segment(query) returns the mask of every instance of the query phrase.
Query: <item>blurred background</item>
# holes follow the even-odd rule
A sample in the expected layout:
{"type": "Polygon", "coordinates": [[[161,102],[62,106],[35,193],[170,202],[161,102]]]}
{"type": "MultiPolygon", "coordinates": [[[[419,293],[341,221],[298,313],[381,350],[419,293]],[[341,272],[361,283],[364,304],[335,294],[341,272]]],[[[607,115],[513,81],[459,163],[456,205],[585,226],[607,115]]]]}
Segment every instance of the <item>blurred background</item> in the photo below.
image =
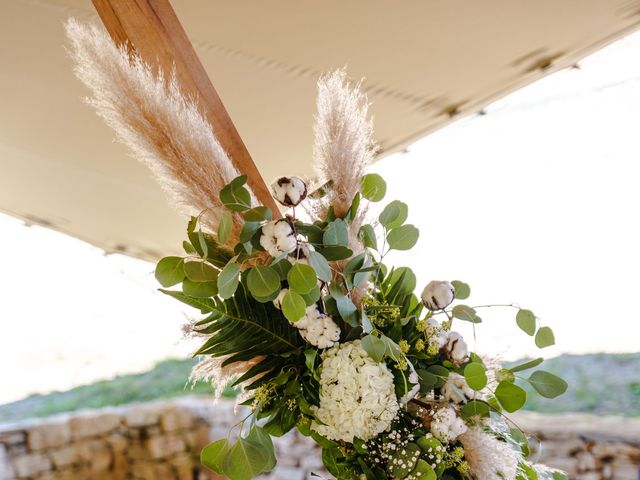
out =
{"type": "MultiPolygon", "coordinates": [[[[524,416],[522,421],[552,445],[543,460],[570,471],[570,478],[639,479],[640,441],[640,416],[640,318],[635,302],[640,286],[639,224],[640,33],[630,33],[638,23],[634,19],[611,33],[572,44],[573,54],[555,64],[555,57],[519,78],[494,77],[495,86],[475,70],[468,41],[451,48],[451,37],[431,38],[416,50],[454,48],[470,56],[444,58],[455,67],[448,74],[477,89],[476,95],[427,107],[425,118],[409,121],[384,92],[376,72],[369,74],[357,48],[334,58],[319,46],[317,61],[310,50],[308,63],[323,69],[349,64],[351,76],[363,79],[381,127],[382,156],[369,170],[383,175],[389,184],[387,199],[399,199],[409,204],[411,222],[420,228],[420,242],[411,255],[396,253],[389,263],[409,266],[417,273],[419,286],[433,279],[459,279],[472,285],[471,305],[514,303],[534,311],[556,334],[556,346],[544,350],[546,369],[565,378],[571,384],[568,393],[552,402],[531,394],[525,410],[569,417],[524,416]],[[564,437],[552,429],[565,417],[564,437]]],[[[0,100],[0,163],[2,170],[0,201],[0,299],[0,424],[0,460],[40,454],[67,444],[65,438],[39,444],[30,437],[33,426],[62,423],[56,414],[204,394],[209,409],[210,386],[186,386],[195,345],[182,338],[181,327],[194,313],[156,291],[153,259],[180,248],[181,219],[167,209],[162,195],[142,167],[110,140],[111,133],[80,100],[84,93],[63,53],[61,20],[71,15],[94,20],[89,2],[7,1],[0,8],[4,24],[14,15],[13,34],[22,29],[33,52],[43,47],[34,40],[43,20],[55,34],[54,54],[26,56],[3,39],[0,100]],[[45,77],[30,77],[29,65],[49,64],[52,58],[58,62],[45,77]],[[49,90],[58,80],[66,85],[60,99],[49,90]],[[62,127],[66,107],[59,99],[67,100],[73,113],[62,127]],[[141,220],[133,224],[130,209],[141,220]]],[[[299,109],[283,112],[282,130],[291,133],[289,123],[301,124],[303,139],[277,153],[286,136],[252,136],[266,118],[248,119],[256,92],[253,84],[235,86],[222,74],[220,93],[237,123],[267,180],[277,175],[313,175],[310,142],[315,70],[308,74],[293,75],[299,109]],[[240,87],[252,91],[244,100],[240,87]]],[[[475,351],[498,354],[505,363],[540,355],[532,340],[517,329],[513,308],[491,308],[481,312],[484,321],[476,330],[475,351]]],[[[68,463],[33,458],[0,469],[0,478],[97,478],[86,469],[92,462],[80,454],[68,463]]],[[[133,460],[138,470],[119,468],[112,478],[182,478],[174,458],[191,455],[188,441],[174,452],[165,434],[160,451],[169,452],[171,468],[157,472],[165,456],[133,460]]],[[[203,27],[194,18],[194,3],[173,2],[216,84],[215,55],[234,58],[217,37],[215,49],[197,41],[203,27]]],[[[436,63],[430,79],[430,65],[414,57],[413,81],[426,91],[447,77],[436,63]]],[[[302,478],[317,466],[295,458],[272,478],[302,478]]],[[[196,411],[180,401],[162,404],[160,418],[181,409],[196,411]]],[[[109,449],[104,472],[116,472],[118,452],[111,443],[109,449]]],[[[619,2],[614,14],[633,11],[634,2],[619,2]]],[[[153,437],[158,419],[137,427],[153,437]]],[[[204,475],[189,463],[184,478],[204,475]]],[[[222,427],[197,416],[189,421],[206,423],[211,430],[222,427]]],[[[459,27],[457,38],[470,39],[474,33],[459,27]]],[[[541,22],[534,38],[546,46],[541,22]]],[[[211,13],[216,5],[202,2],[203,13],[211,13]]],[[[282,101],[282,85],[274,89],[275,101],[282,101]]],[[[420,29],[411,42],[429,35],[420,29]]],[[[577,11],[566,1],[566,16],[577,11]]],[[[100,427],[90,437],[102,436],[100,427]]]]}

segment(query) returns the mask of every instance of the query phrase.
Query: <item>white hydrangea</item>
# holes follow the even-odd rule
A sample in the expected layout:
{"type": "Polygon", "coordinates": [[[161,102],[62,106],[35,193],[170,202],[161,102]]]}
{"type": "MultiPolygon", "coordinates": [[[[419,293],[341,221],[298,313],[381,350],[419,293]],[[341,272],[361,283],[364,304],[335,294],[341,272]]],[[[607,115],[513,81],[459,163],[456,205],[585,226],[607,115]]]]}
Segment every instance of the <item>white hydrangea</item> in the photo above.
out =
{"type": "Polygon", "coordinates": [[[307,188],[305,182],[298,177],[294,176],[290,177],[281,177],[272,183],[272,187],[274,198],[284,206],[293,207],[297,206],[307,196],[307,188]]]}
{"type": "Polygon", "coordinates": [[[464,376],[451,371],[448,376],[447,381],[441,390],[443,396],[445,401],[457,404],[465,402],[468,399],[476,398],[477,393],[469,387],[464,376]]]}
{"type": "Polygon", "coordinates": [[[455,290],[451,283],[447,281],[431,281],[424,289],[421,296],[422,302],[429,310],[434,311],[444,309],[453,302],[455,290]]]}
{"type": "Polygon", "coordinates": [[[320,378],[320,405],[316,410],[316,416],[323,424],[313,424],[313,429],[326,438],[351,442],[356,437],[366,441],[387,430],[399,410],[399,406],[395,393],[393,374],[384,363],[376,363],[361,346],[360,339],[337,346],[326,351],[323,355],[320,378]]]}
{"type": "Polygon", "coordinates": [[[272,257],[276,258],[285,253],[290,253],[296,249],[297,241],[292,227],[288,220],[283,219],[267,222],[262,228],[262,234],[260,238],[260,244],[272,257]]]}
{"type": "Polygon", "coordinates": [[[306,308],[306,315],[292,325],[300,330],[300,335],[309,343],[321,349],[332,347],[339,341],[341,330],[332,318],[320,312],[315,305],[306,308]]]}
{"type": "Polygon", "coordinates": [[[458,417],[454,408],[446,407],[438,410],[433,416],[431,424],[431,433],[440,441],[448,443],[454,442],[458,437],[467,431],[467,426],[462,419],[458,417]]]}

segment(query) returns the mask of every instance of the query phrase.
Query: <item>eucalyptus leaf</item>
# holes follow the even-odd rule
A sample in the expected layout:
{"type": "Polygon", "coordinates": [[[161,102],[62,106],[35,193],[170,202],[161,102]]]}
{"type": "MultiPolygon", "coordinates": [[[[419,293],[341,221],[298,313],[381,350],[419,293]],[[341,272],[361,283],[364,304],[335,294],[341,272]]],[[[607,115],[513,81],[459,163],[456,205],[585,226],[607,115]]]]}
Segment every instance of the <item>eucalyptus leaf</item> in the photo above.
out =
{"type": "Polygon", "coordinates": [[[348,248],[344,246],[327,246],[329,247],[319,248],[318,251],[320,253],[329,261],[334,261],[341,260],[349,258],[353,255],[353,251],[348,248]]]}
{"type": "Polygon", "coordinates": [[[244,219],[248,222],[257,222],[268,221],[272,219],[272,213],[270,209],[266,207],[262,206],[258,206],[246,211],[243,215],[244,219]]]}
{"type": "Polygon", "coordinates": [[[220,200],[229,210],[236,211],[244,211],[251,208],[251,197],[248,190],[243,186],[247,179],[246,175],[244,176],[238,177],[220,191],[220,200]]]}
{"type": "Polygon", "coordinates": [[[454,317],[464,321],[467,321],[473,323],[481,323],[482,320],[480,318],[476,313],[476,310],[466,305],[457,305],[452,309],[452,313],[454,317]]]}
{"type": "Polygon", "coordinates": [[[273,269],[267,266],[257,265],[250,269],[247,278],[247,287],[255,299],[262,298],[271,297],[274,293],[279,291],[281,287],[280,278],[277,272],[273,269]]]}
{"type": "Polygon", "coordinates": [[[240,243],[245,243],[250,241],[256,233],[261,227],[261,224],[258,222],[245,222],[242,228],[239,239],[240,243]]]}
{"type": "Polygon", "coordinates": [[[516,322],[519,328],[529,335],[529,336],[533,336],[536,330],[536,321],[535,316],[532,311],[524,309],[519,309],[516,316],[516,322]]]}
{"type": "Polygon", "coordinates": [[[359,231],[359,238],[362,242],[365,247],[370,248],[377,251],[378,246],[377,245],[377,241],[375,233],[373,226],[369,224],[364,224],[366,225],[362,225],[359,231]]]}
{"type": "Polygon", "coordinates": [[[515,367],[511,367],[509,370],[514,373],[526,370],[532,368],[533,368],[543,363],[544,359],[542,358],[538,358],[533,360],[532,360],[516,366],[515,367]]]}
{"type": "Polygon", "coordinates": [[[183,281],[182,286],[183,291],[186,295],[197,298],[209,298],[217,295],[217,284],[215,281],[209,282],[196,282],[192,281],[187,278],[183,281]]]}
{"type": "Polygon", "coordinates": [[[464,375],[466,382],[470,388],[476,391],[482,390],[487,384],[487,380],[486,369],[481,363],[471,362],[465,366],[464,371],[464,375]]]}
{"type": "Polygon", "coordinates": [[[183,240],[183,248],[186,254],[193,255],[197,254],[197,250],[191,244],[191,243],[185,240],[184,242],[183,240]]]}
{"type": "Polygon", "coordinates": [[[155,273],[155,277],[163,287],[170,287],[179,283],[182,282],[185,277],[184,267],[184,259],[176,256],[169,256],[161,259],[156,266],[155,273]]]}
{"type": "Polygon", "coordinates": [[[401,226],[406,220],[408,216],[408,206],[404,203],[395,199],[385,207],[378,217],[380,224],[388,229],[392,229],[401,226]]]}
{"type": "Polygon", "coordinates": [[[218,239],[221,244],[225,244],[228,239],[233,226],[233,217],[229,211],[224,210],[221,215],[221,217],[218,226],[218,239]]]}
{"type": "Polygon", "coordinates": [[[523,407],[526,402],[527,395],[525,390],[518,386],[510,382],[502,381],[498,385],[495,391],[496,396],[502,406],[507,412],[512,413],[523,407]]]}
{"type": "Polygon", "coordinates": [[[467,404],[462,407],[461,412],[461,417],[466,420],[472,417],[488,417],[490,413],[490,406],[485,402],[475,399],[471,399],[467,404]]]}
{"type": "Polygon", "coordinates": [[[454,288],[455,298],[459,300],[463,300],[467,299],[470,295],[470,289],[469,285],[461,281],[457,280],[453,280],[451,283],[454,288]]]}
{"type": "Polygon", "coordinates": [[[304,316],[307,305],[305,301],[301,295],[293,291],[289,290],[284,296],[281,302],[281,306],[283,314],[290,322],[294,323],[298,321],[304,316]]]}
{"type": "Polygon", "coordinates": [[[347,225],[345,221],[341,219],[337,219],[328,224],[326,231],[325,231],[323,235],[323,242],[324,246],[348,246],[348,229],[347,225]]]}
{"type": "Polygon", "coordinates": [[[263,469],[264,472],[269,472],[273,470],[277,463],[276,459],[275,450],[271,437],[264,430],[264,429],[258,426],[254,426],[249,432],[247,436],[247,440],[253,441],[264,446],[267,451],[269,455],[269,460],[267,464],[263,469]]]}
{"type": "Polygon", "coordinates": [[[230,447],[222,465],[224,474],[231,480],[250,480],[259,474],[267,468],[269,464],[269,451],[262,445],[254,441],[243,438],[239,438],[234,445],[230,447]]]}
{"type": "Polygon", "coordinates": [[[414,247],[419,237],[419,230],[414,226],[410,224],[391,229],[387,235],[387,242],[390,248],[397,250],[408,250],[414,247]]]}
{"type": "Polygon", "coordinates": [[[379,363],[383,360],[386,350],[386,346],[384,342],[379,338],[370,334],[361,339],[361,346],[374,361],[379,363]]]}
{"type": "Polygon", "coordinates": [[[300,294],[308,294],[317,284],[317,275],[315,270],[311,266],[300,263],[297,263],[292,266],[287,275],[287,282],[288,280],[290,290],[300,294]]]}
{"type": "Polygon", "coordinates": [[[219,274],[217,283],[219,296],[223,299],[231,298],[234,294],[238,286],[239,282],[240,266],[234,262],[229,262],[219,274]]]}
{"type": "Polygon", "coordinates": [[[327,261],[323,255],[315,251],[309,251],[309,261],[311,265],[314,269],[319,279],[325,282],[330,282],[332,279],[332,273],[331,268],[327,261]]]}
{"type": "Polygon", "coordinates": [[[186,261],[183,268],[187,278],[194,282],[209,282],[216,281],[218,276],[218,271],[208,263],[201,261],[186,261]]]}
{"type": "Polygon", "coordinates": [[[385,180],[379,174],[367,174],[362,178],[361,183],[360,191],[363,197],[372,202],[377,202],[383,199],[386,193],[386,189],[387,189],[385,180]]]}
{"type": "Polygon", "coordinates": [[[530,375],[528,381],[539,394],[546,398],[555,398],[566,392],[568,385],[566,381],[559,377],[543,370],[537,370],[530,375]]]}
{"type": "Polygon", "coordinates": [[[538,348],[544,348],[555,344],[555,339],[553,331],[550,327],[541,327],[537,332],[535,336],[535,343],[538,348]]]}

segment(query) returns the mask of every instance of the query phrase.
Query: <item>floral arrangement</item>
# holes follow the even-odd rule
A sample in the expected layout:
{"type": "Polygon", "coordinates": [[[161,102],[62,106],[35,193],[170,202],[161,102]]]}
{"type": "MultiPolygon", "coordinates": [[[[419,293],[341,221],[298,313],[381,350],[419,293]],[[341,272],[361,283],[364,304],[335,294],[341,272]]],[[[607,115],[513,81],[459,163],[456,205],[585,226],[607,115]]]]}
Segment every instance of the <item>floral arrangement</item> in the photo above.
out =
{"type": "MultiPolygon", "coordinates": [[[[498,360],[473,353],[455,327],[458,322],[482,323],[477,309],[462,302],[470,296],[470,287],[462,281],[432,281],[419,291],[411,268],[387,266],[385,259],[390,250],[411,250],[420,232],[408,222],[408,205],[396,200],[387,204],[376,218],[368,218],[369,204],[384,200],[387,183],[378,175],[365,173],[376,152],[366,99],[359,86],[350,84],[342,70],[320,78],[314,152],[319,180],[312,189],[300,177],[284,177],[273,182],[273,196],[285,208],[284,215],[259,204],[245,178],[237,172],[195,103],[181,93],[175,77],[166,78],[126,50],[117,48],[101,30],[70,21],[66,26],[77,74],[93,93],[89,101],[137,157],[150,167],[177,207],[190,215],[183,255],[166,257],[158,262],[155,273],[164,293],[197,309],[203,316],[187,325],[187,332],[203,339],[191,379],[212,381],[218,393],[228,382],[242,390],[237,400],[251,413],[238,424],[235,439],[220,439],[203,448],[202,464],[232,480],[247,480],[274,468],[276,460],[271,438],[295,429],[318,442],[326,469],[338,479],[475,480],[567,479],[566,475],[531,462],[527,437],[507,416],[525,405],[527,393],[519,384],[528,382],[542,397],[555,398],[568,387],[561,378],[538,368],[542,358],[504,369],[498,360]]],[[[515,322],[542,349],[554,343],[553,332],[529,310],[516,308],[515,322]]]]}

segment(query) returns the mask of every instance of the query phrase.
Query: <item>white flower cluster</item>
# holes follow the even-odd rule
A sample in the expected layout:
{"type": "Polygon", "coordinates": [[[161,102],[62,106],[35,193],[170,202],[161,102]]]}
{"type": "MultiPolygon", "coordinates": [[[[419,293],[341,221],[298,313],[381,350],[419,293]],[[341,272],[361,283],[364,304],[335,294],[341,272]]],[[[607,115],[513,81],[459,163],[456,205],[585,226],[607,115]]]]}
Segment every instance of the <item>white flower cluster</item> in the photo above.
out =
{"type": "Polygon", "coordinates": [[[262,227],[262,234],[260,238],[260,244],[272,257],[276,258],[285,253],[292,253],[296,248],[297,242],[293,228],[288,219],[281,219],[268,222],[262,227]]]}
{"type": "Polygon", "coordinates": [[[456,410],[451,407],[445,407],[436,411],[432,418],[431,427],[431,433],[440,441],[448,443],[453,442],[461,435],[467,431],[467,426],[463,420],[457,416],[456,410]]]}
{"type": "Polygon", "coordinates": [[[351,442],[356,437],[366,441],[388,429],[399,409],[395,393],[393,375],[385,364],[375,362],[361,346],[359,339],[330,348],[323,355],[320,378],[320,405],[316,410],[316,416],[323,424],[314,424],[313,428],[320,434],[330,439],[351,442]]]}

